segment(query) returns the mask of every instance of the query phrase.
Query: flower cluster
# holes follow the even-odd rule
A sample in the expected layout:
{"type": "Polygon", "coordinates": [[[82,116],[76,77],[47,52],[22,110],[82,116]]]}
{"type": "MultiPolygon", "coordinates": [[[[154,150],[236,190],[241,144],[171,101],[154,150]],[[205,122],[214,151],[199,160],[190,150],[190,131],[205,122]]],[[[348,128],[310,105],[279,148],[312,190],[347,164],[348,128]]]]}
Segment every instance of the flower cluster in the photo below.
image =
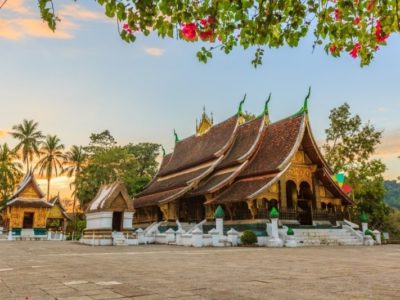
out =
{"type": "Polygon", "coordinates": [[[356,58],[358,57],[358,54],[361,48],[361,44],[357,42],[354,46],[352,50],[349,53],[351,57],[356,58]]]}
{"type": "Polygon", "coordinates": [[[195,41],[198,37],[203,41],[208,41],[213,42],[214,40],[214,32],[212,28],[211,29],[213,22],[214,24],[214,18],[212,17],[207,17],[209,18],[201,19],[198,25],[196,22],[186,23],[182,24],[181,29],[181,33],[184,38],[189,41],[195,41]]]}
{"type": "Polygon", "coordinates": [[[382,26],[380,21],[379,19],[376,23],[375,28],[375,33],[376,39],[379,44],[387,42],[386,41],[386,40],[389,36],[390,35],[385,35],[383,31],[382,30],[382,26]]]}
{"type": "Polygon", "coordinates": [[[123,30],[127,32],[128,34],[132,34],[132,30],[126,22],[124,25],[123,23],[123,30]]]}

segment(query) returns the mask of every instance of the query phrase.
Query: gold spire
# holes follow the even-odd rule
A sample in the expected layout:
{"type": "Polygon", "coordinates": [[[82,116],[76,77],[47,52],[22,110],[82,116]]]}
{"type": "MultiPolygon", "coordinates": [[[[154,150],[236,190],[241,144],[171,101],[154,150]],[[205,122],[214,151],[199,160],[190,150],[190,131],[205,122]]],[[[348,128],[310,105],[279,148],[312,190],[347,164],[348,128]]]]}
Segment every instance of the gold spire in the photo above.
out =
{"type": "Polygon", "coordinates": [[[205,107],[204,105],[202,116],[199,123],[198,123],[196,119],[196,132],[198,136],[202,135],[208,131],[213,125],[213,116],[211,112],[211,119],[206,113],[205,107]]]}

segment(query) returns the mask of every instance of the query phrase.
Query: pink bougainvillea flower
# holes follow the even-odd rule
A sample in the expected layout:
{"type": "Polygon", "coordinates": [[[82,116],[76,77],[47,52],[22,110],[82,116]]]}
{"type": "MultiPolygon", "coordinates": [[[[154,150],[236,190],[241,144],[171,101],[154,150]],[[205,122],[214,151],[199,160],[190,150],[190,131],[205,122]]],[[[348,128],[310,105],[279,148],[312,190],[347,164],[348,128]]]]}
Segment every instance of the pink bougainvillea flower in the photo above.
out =
{"type": "Polygon", "coordinates": [[[358,57],[359,49],[360,51],[361,47],[360,43],[356,43],[353,47],[353,48],[349,53],[351,57],[356,58],[358,57]]]}
{"type": "Polygon", "coordinates": [[[200,32],[199,35],[200,39],[204,41],[212,41],[213,32],[210,28],[210,30],[200,32]]]}
{"type": "Polygon", "coordinates": [[[369,1],[369,2],[367,6],[367,10],[370,11],[371,11],[375,3],[375,2],[376,1],[373,0],[369,1]]]}
{"type": "Polygon", "coordinates": [[[123,23],[123,30],[130,34],[132,33],[132,30],[126,22],[124,25],[123,23]]]}
{"type": "Polygon", "coordinates": [[[332,44],[329,49],[329,50],[333,55],[337,50],[338,49],[337,46],[334,44],[332,44]]]}
{"type": "Polygon", "coordinates": [[[206,19],[202,19],[201,18],[200,23],[202,26],[207,26],[208,24],[208,20],[206,19]]]}
{"type": "Polygon", "coordinates": [[[192,41],[196,39],[197,35],[196,31],[197,29],[197,25],[194,23],[184,23],[181,30],[182,35],[188,40],[192,41]]]}
{"type": "Polygon", "coordinates": [[[359,16],[356,16],[354,19],[354,25],[358,25],[359,24],[361,20],[359,16]]]}
{"type": "Polygon", "coordinates": [[[379,44],[384,43],[385,43],[389,35],[385,35],[383,31],[382,30],[382,26],[380,20],[377,20],[375,27],[375,33],[376,39],[379,44]]]}
{"type": "Polygon", "coordinates": [[[336,8],[334,11],[334,13],[336,21],[337,21],[341,19],[341,17],[339,9],[336,8]]]}

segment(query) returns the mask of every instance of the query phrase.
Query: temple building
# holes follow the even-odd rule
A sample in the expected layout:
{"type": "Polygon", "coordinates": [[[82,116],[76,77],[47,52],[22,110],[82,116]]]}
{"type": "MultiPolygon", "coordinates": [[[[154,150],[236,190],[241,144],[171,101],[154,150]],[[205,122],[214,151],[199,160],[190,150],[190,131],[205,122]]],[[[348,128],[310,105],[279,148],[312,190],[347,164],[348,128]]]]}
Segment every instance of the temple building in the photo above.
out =
{"type": "Polygon", "coordinates": [[[118,180],[113,183],[101,186],[97,194],[89,203],[85,212],[87,225],[82,238],[80,242],[84,244],[97,245],[130,244],[134,243],[133,236],[133,218],[134,212],[133,203],[127,192],[126,188],[123,182],[118,180]]]}
{"type": "Polygon", "coordinates": [[[2,208],[2,216],[5,228],[12,231],[14,237],[22,236],[33,237],[41,237],[46,236],[47,232],[46,226],[47,222],[48,214],[53,205],[45,200],[45,195],[38,185],[32,172],[28,172],[17,189],[14,193],[2,208]]]}
{"type": "Polygon", "coordinates": [[[61,201],[60,196],[57,196],[50,200],[50,202],[52,206],[48,213],[47,222],[47,226],[46,224],[47,229],[55,231],[61,231],[65,232],[67,228],[68,221],[72,220],[70,216],[68,215],[66,210],[64,206],[61,201]]]}
{"type": "Polygon", "coordinates": [[[233,224],[264,224],[269,217],[268,213],[274,206],[280,211],[280,223],[294,226],[311,225],[330,226],[335,225],[346,217],[352,201],[332,179],[332,172],[321,154],[312,134],[308,113],[308,94],[301,109],[290,117],[274,122],[270,122],[267,99],[263,113],[254,119],[246,122],[242,109],[244,100],[241,102],[237,113],[223,122],[216,124],[203,112],[202,118],[196,127],[196,134],[181,140],[177,138],[173,152],[164,156],[158,173],[146,188],[134,198],[135,216],[135,225],[140,226],[161,220],[173,222],[177,220],[188,223],[213,220],[215,210],[219,204],[224,209],[226,222],[233,224]]]}

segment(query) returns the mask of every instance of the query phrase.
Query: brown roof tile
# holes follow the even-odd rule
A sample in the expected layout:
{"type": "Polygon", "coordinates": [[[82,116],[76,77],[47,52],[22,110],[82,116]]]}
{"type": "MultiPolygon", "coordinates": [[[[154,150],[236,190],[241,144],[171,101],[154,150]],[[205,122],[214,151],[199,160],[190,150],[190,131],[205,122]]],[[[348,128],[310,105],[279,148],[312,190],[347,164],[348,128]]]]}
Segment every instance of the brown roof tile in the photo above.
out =
{"type": "Polygon", "coordinates": [[[304,115],[297,116],[299,117],[288,118],[275,123],[270,124],[263,133],[259,147],[248,165],[238,177],[248,177],[277,172],[280,166],[289,156],[295,146],[301,132],[302,126],[304,123],[304,115]]]}
{"type": "Polygon", "coordinates": [[[260,177],[244,179],[240,180],[236,182],[223,192],[214,200],[210,203],[215,204],[219,204],[233,202],[245,201],[248,197],[256,192],[262,188],[270,182],[275,176],[271,176],[269,177],[260,177]]]}
{"type": "Polygon", "coordinates": [[[209,166],[192,172],[186,173],[176,176],[163,180],[162,178],[158,178],[145,190],[141,193],[135,197],[140,197],[145,195],[149,195],[149,194],[161,192],[179,187],[185,187],[188,185],[188,181],[190,181],[198,177],[208,170],[209,166]]]}
{"type": "Polygon", "coordinates": [[[162,176],[183,170],[184,169],[209,161],[217,157],[218,152],[225,149],[229,144],[232,139],[237,127],[237,116],[234,116],[214,126],[206,133],[200,136],[194,135],[178,142],[175,146],[175,148],[168,165],[157,175],[162,176]]]}
{"type": "Polygon", "coordinates": [[[198,188],[196,189],[192,192],[190,192],[189,196],[193,196],[202,195],[206,193],[211,189],[222,183],[223,181],[228,179],[235,172],[231,171],[233,172],[229,172],[222,174],[218,174],[220,175],[215,174],[213,175],[207,180],[202,181],[198,188]]]}
{"type": "Polygon", "coordinates": [[[165,200],[171,197],[173,197],[177,195],[185,189],[185,187],[181,187],[175,189],[162,192],[148,195],[140,197],[141,198],[136,198],[133,200],[133,204],[135,209],[138,208],[152,206],[158,205],[159,201],[165,200]]]}
{"type": "Polygon", "coordinates": [[[222,169],[239,163],[239,159],[246,155],[246,153],[248,157],[253,152],[250,150],[256,149],[255,144],[258,140],[260,130],[263,126],[264,122],[263,116],[256,119],[241,125],[238,129],[235,140],[227,155],[221,163],[217,168],[222,169]]]}

